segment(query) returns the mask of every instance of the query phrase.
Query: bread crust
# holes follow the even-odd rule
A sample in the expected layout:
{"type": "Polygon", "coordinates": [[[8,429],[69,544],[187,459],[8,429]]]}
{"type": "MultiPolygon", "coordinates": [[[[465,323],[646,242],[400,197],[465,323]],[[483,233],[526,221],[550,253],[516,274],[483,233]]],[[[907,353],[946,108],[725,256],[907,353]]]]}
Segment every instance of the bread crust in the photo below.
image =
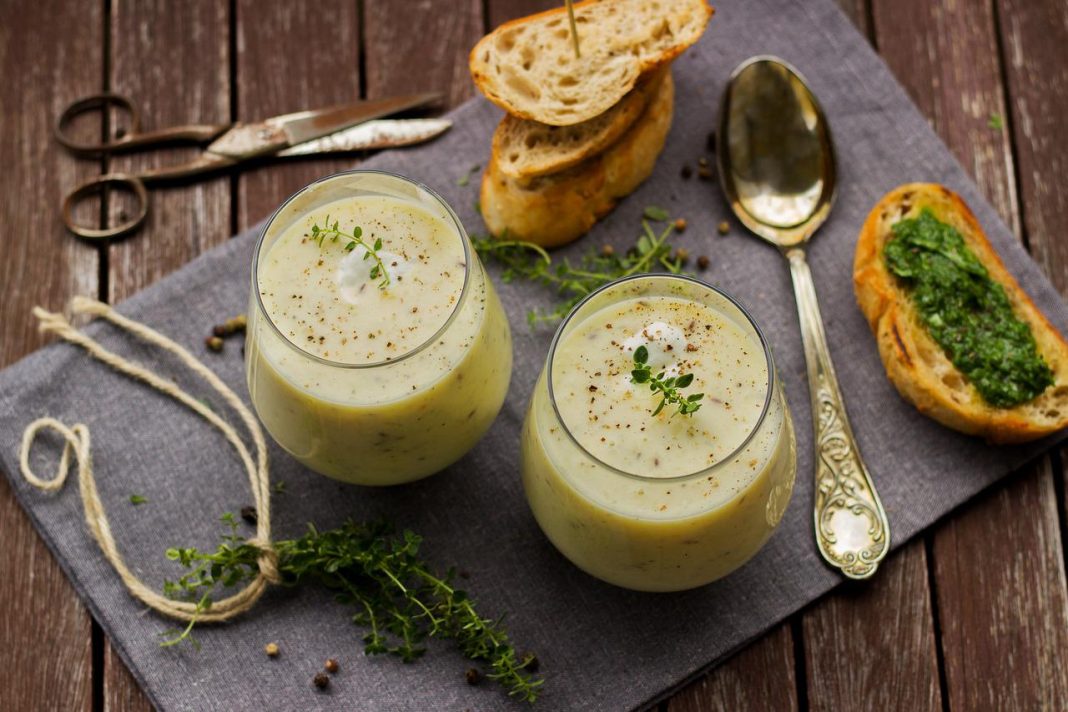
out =
{"type": "Polygon", "coordinates": [[[587,121],[569,126],[554,126],[506,114],[493,134],[492,154],[497,157],[497,167],[501,173],[511,178],[527,179],[564,171],[601,152],[614,143],[637,121],[654,95],[670,65],[663,65],[641,79],[635,87],[614,106],[601,115],[587,121]],[[535,146],[530,146],[530,141],[536,141],[535,146]]]}
{"type": "Polygon", "coordinates": [[[996,443],[1015,443],[1033,440],[1068,427],[1068,345],[1020,287],[989,242],[973,213],[959,196],[941,184],[913,183],[900,186],[883,197],[869,214],[859,234],[855,254],[853,278],[857,302],[876,338],[879,352],[889,379],[902,396],[926,415],[951,428],[996,443]],[[891,226],[902,218],[917,216],[923,208],[930,208],[937,218],[959,229],[969,247],[988,270],[991,278],[1003,286],[1017,316],[1029,324],[1041,354],[1054,373],[1054,383],[1032,401],[1009,408],[997,408],[986,403],[965,376],[957,370],[928,332],[896,278],[887,268],[882,250],[892,235],[891,226]]]}
{"type": "Polygon", "coordinates": [[[603,152],[566,171],[525,181],[510,178],[499,170],[497,155],[492,156],[482,179],[480,202],[484,220],[491,234],[529,241],[547,247],[557,247],[572,241],[584,234],[600,219],[614,208],[619,199],[630,193],[649,176],[662,149],[671,124],[673,112],[674,86],[671,75],[667,72],[641,117],[619,140],[603,152]]]}
{"type": "MultiPolygon", "coordinates": [[[[533,82],[526,72],[507,71],[500,77],[502,67],[493,65],[494,44],[511,31],[559,18],[566,18],[566,10],[563,6],[506,22],[482,38],[469,53],[469,70],[476,86],[488,99],[512,116],[556,126],[568,126],[592,119],[616,104],[635,87],[641,77],[670,62],[700,38],[715,10],[707,0],[699,0],[701,18],[699,31],[670,45],[653,56],[641,56],[636,47],[613,46],[610,52],[593,55],[603,60],[600,66],[579,68],[578,73],[589,77],[602,72],[611,76],[613,82],[609,90],[589,95],[588,80],[581,83],[573,80],[570,89],[563,89],[543,80],[533,82]],[[576,96],[582,97],[582,110],[567,109],[567,115],[559,115],[561,96],[547,102],[555,105],[551,108],[542,107],[540,99],[522,98],[529,91],[537,93],[541,87],[550,93],[570,91],[572,95],[567,103],[573,102],[576,96]]],[[[594,6],[612,4],[595,0],[585,0],[574,4],[576,12],[594,6]]],[[[504,70],[515,70],[511,63],[505,63],[504,70]]],[[[670,3],[664,3],[665,7],[670,8],[670,3]]]]}

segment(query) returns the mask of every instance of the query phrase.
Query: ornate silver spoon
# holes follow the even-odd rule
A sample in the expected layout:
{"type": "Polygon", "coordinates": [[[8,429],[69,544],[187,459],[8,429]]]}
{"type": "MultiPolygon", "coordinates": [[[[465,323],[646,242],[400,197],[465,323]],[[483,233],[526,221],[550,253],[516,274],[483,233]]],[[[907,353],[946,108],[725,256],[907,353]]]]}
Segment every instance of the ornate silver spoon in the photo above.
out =
{"type": "Polygon", "coordinates": [[[759,237],[776,246],[789,261],[805,351],[815,431],[816,458],[814,520],[817,545],[826,561],[850,578],[869,578],[888,551],[890,538],[889,522],[861,456],[850,426],[828,348],[811,273],[806,261],[805,245],[828,216],[835,198],[836,166],[833,143],[824,112],[800,74],[787,63],[775,57],[761,56],[749,59],[734,70],[722,97],[717,136],[717,159],[722,188],[737,219],[759,237]]]}

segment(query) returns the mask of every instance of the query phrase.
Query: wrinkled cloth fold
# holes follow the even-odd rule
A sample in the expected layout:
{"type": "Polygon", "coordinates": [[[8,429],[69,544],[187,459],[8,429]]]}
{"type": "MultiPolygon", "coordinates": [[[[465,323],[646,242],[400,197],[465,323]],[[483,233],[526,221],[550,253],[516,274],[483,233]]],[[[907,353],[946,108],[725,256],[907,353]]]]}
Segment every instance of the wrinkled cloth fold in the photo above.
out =
{"type": "MultiPolygon", "coordinates": [[[[840,161],[840,192],[832,216],[811,245],[810,262],[851,420],[890,518],[895,548],[993,482],[1038,456],[1052,441],[995,448],[940,427],[903,402],[885,378],[872,336],[854,302],[851,281],[853,246],[865,214],[882,194],[904,181],[937,181],[963,194],[1018,281],[1062,333],[1068,324],[1065,305],[867,44],[830,0],[723,0],[703,40],[674,63],[677,92],[674,124],[653,176],[580,242],[556,255],[573,257],[607,243],[624,250],[637,238],[643,207],[656,204],[689,224],[675,242],[712,263],[698,276],[730,292],[752,312],[771,344],[795,419],[799,453],[797,488],[781,525],[766,547],[741,570],[712,585],[684,593],[654,595],[624,591],[590,578],[563,559],[541,534],[525,503],[519,476],[519,431],[529,395],[545,358],[552,332],[527,328],[526,310],[551,305],[553,296],[539,285],[497,283],[515,334],[515,364],[508,400],[486,439],[456,465],[424,482],[374,491],[336,483],[307,471],[271,444],[272,481],[286,484],[272,501],[275,537],[297,537],[310,520],[323,529],[353,518],[386,517],[425,536],[424,552],[436,566],[458,566],[470,576],[462,582],[487,615],[504,615],[519,648],[536,651],[547,680],[538,709],[609,710],[637,708],[661,698],[842,581],[819,560],[812,533],[813,440],[804,362],[787,265],[776,252],[734,227],[726,237],[716,233],[728,210],[714,182],[681,178],[683,166],[695,168],[715,123],[718,98],[732,67],[752,54],[771,53],[790,61],[807,76],[830,117],[840,161]]],[[[429,654],[414,665],[361,655],[361,630],[349,622],[351,612],[322,591],[271,589],[252,611],[227,624],[198,629],[201,650],[158,647],[158,634],[171,625],[130,598],[86,531],[76,488],[44,494],[17,478],[19,437],[27,423],[46,414],[67,423],[85,423],[93,432],[95,471],[120,552],[141,579],[159,584],[180,572],[163,554],[169,546],[215,547],[221,528],[217,517],[251,503],[236,457],[218,432],[175,402],[94,362],[70,345],[54,344],[0,372],[0,462],[16,493],[82,598],[156,706],[165,710],[244,709],[355,709],[394,710],[521,708],[489,685],[473,689],[463,678],[469,664],[446,644],[431,643],[429,654]],[[342,662],[327,694],[315,692],[310,679],[328,656],[342,662]],[[277,659],[267,659],[262,647],[273,640],[283,651],[277,659]],[[144,505],[128,504],[132,492],[148,498],[144,505]]],[[[124,302],[118,309],[197,352],[212,324],[246,310],[250,262],[258,225],[124,302]]],[[[430,145],[381,153],[362,165],[412,176],[444,195],[472,233],[485,230],[475,209],[478,180],[460,181],[476,164],[485,165],[499,110],[477,98],[451,113],[456,127],[430,145]]],[[[96,322],[87,328],[102,344],[195,390],[176,364],[96,322]]],[[[207,363],[247,401],[240,346],[231,340],[221,355],[203,354],[207,363]]],[[[44,437],[33,453],[39,471],[50,472],[62,446],[44,437]]]]}

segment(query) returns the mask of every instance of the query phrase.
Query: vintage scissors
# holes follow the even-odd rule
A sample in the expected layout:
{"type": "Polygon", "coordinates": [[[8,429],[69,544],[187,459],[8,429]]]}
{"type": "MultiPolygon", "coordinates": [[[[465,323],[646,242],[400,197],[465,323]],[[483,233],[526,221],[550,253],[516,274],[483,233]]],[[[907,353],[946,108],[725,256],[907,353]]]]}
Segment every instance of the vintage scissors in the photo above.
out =
{"type": "Polygon", "coordinates": [[[70,104],[55,123],[55,138],[76,156],[99,157],[114,153],[151,149],[170,144],[208,144],[201,155],[187,163],[146,170],[136,174],[110,173],[96,177],[74,188],[63,200],[62,212],[65,225],[74,234],[87,239],[114,238],[133,232],[144,222],[149,206],[146,184],[190,177],[231,167],[253,159],[363,150],[416,143],[435,137],[449,128],[452,123],[445,119],[414,119],[376,120],[395,113],[437,102],[441,94],[427,93],[356,102],[351,104],[278,116],[254,123],[179,126],[148,132],[140,132],[140,117],[130,100],[122,95],[107,93],[82,98],[70,104]],[[74,206],[85,197],[103,192],[108,186],[131,192],[138,202],[133,216],[116,226],[102,229],[78,225],[73,218],[74,206]],[[74,117],[92,111],[107,111],[109,106],[120,107],[129,113],[129,129],[113,140],[95,144],[79,142],[70,137],[67,130],[74,117]]]}

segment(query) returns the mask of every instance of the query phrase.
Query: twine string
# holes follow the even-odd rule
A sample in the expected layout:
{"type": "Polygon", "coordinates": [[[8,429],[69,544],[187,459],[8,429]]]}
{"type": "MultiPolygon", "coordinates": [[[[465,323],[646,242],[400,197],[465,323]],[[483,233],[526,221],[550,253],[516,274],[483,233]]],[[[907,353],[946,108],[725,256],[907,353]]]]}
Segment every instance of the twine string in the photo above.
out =
{"type": "Polygon", "coordinates": [[[20,470],[27,482],[44,491],[58,491],[65,485],[72,459],[76,466],[85,520],[92,535],[131,595],[159,613],[181,621],[219,622],[228,620],[250,609],[270,584],[280,583],[277,555],[271,545],[269,472],[264,434],[256,418],[235,393],[213,372],[182,346],[157,331],[121,315],[104,303],[84,297],[74,297],[70,311],[104,319],[130,334],[175,356],[216,391],[237,414],[251,436],[256,451],[254,458],[232,424],[173,382],[107,349],[85,333],[77,330],[64,315],[35,307],[33,311],[42,333],[51,333],[86,350],[90,356],[126,375],[140,381],[182,403],[219,429],[237,452],[247,474],[257,512],[256,536],[246,542],[260,551],[257,561],[258,573],[244,588],[204,609],[192,602],[173,600],[151,589],[128,568],[117,546],[98,491],[92,465],[90,432],[81,422],[70,427],[51,417],[39,418],[28,425],[23,434],[20,452],[20,470]],[[30,465],[30,451],[40,432],[54,431],[65,443],[52,479],[44,479],[35,474],[30,465]]]}

